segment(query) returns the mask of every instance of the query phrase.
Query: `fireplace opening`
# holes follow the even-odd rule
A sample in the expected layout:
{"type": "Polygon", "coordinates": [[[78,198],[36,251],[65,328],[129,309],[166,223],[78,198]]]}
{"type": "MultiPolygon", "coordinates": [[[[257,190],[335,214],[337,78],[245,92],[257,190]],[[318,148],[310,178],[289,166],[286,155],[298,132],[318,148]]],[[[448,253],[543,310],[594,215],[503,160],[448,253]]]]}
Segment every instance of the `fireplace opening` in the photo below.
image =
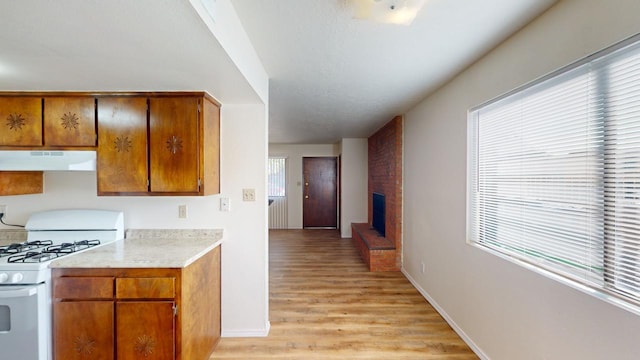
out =
{"type": "Polygon", "coordinates": [[[372,197],[372,226],[383,238],[385,235],[385,196],[382,194],[373,192],[372,197]]]}

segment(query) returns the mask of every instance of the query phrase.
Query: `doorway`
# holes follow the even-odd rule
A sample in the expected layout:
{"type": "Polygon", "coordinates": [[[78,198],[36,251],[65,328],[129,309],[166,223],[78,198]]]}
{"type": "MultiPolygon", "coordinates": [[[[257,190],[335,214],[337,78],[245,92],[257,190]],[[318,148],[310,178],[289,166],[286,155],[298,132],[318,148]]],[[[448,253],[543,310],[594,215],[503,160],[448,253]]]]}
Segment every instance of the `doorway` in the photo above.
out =
{"type": "Polygon", "coordinates": [[[338,229],[338,212],[337,208],[338,198],[338,163],[336,157],[303,157],[303,228],[327,228],[338,229]]]}

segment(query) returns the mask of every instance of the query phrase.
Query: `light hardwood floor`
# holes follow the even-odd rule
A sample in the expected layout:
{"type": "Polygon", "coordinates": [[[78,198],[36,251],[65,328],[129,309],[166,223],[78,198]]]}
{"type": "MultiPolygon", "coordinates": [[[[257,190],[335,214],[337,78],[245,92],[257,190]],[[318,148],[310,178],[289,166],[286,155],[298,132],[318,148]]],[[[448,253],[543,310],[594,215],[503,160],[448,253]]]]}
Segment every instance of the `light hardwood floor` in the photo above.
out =
{"type": "Polygon", "coordinates": [[[476,359],[478,358],[400,272],[370,273],[359,257],[350,239],[340,239],[336,230],[270,230],[270,312],[271,330],[267,338],[222,338],[211,359],[299,359],[303,360],[324,359],[476,359]]]}

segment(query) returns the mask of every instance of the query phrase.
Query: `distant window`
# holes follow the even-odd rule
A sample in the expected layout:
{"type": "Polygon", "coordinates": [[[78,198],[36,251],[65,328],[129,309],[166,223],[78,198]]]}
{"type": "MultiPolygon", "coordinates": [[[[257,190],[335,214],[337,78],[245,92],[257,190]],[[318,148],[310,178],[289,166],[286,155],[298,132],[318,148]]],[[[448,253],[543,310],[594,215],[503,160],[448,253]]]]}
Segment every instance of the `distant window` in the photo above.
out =
{"type": "Polygon", "coordinates": [[[640,43],[637,38],[610,48],[469,112],[468,224],[467,235],[469,242],[522,264],[556,274],[581,288],[587,287],[600,297],[640,314],[640,43]]]}
{"type": "Polygon", "coordinates": [[[282,157],[272,157],[268,159],[268,197],[282,197],[286,196],[286,158],[282,157]]]}

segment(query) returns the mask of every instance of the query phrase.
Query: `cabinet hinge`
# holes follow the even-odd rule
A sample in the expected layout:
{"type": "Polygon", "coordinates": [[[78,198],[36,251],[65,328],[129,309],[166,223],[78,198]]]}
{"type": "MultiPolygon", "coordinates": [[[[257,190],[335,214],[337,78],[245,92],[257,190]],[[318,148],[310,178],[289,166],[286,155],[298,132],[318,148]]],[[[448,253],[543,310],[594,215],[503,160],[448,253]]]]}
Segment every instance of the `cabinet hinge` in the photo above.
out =
{"type": "Polygon", "coordinates": [[[197,184],[198,188],[198,192],[200,190],[201,186],[201,179],[198,179],[197,184]]]}
{"type": "Polygon", "coordinates": [[[173,315],[176,316],[177,316],[178,310],[176,305],[173,305],[173,315]]]}
{"type": "Polygon", "coordinates": [[[151,186],[150,185],[150,181],[151,180],[147,179],[147,187],[151,186]]]}

